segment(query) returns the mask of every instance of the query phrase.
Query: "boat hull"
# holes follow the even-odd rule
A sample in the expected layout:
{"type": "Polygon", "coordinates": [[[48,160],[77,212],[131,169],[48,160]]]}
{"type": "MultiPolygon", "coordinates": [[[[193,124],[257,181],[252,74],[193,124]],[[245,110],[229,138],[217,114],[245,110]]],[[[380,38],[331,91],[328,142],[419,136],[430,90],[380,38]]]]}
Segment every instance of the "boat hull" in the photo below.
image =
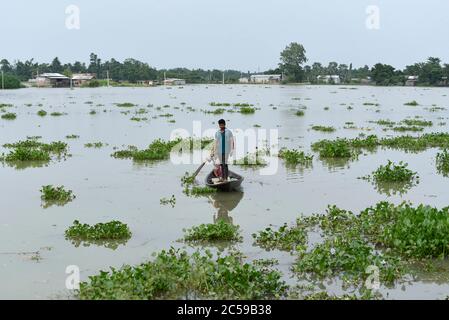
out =
{"type": "Polygon", "coordinates": [[[244,178],[238,174],[232,171],[228,172],[229,177],[234,178],[237,180],[222,182],[224,183],[214,184],[211,179],[215,177],[213,171],[211,171],[206,178],[206,185],[209,187],[214,188],[218,190],[227,192],[235,190],[239,188],[244,178]]]}

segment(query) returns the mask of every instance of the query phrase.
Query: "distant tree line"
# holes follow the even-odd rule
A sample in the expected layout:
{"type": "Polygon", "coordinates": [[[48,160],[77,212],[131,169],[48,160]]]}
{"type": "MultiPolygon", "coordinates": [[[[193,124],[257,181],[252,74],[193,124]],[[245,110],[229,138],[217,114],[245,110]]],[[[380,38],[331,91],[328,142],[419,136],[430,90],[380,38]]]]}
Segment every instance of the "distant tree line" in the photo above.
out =
{"type": "MultiPolygon", "coordinates": [[[[165,69],[157,69],[144,62],[130,58],[121,62],[113,58],[108,61],[102,61],[96,54],[91,53],[89,57],[89,64],[78,61],[62,64],[56,56],[51,63],[38,63],[32,59],[24,61],[19,60],[12,63],[5,59],[0,60],[0,69],[5,75],[5,88],[15,88],[20,87],[20,81],[26,81],[33,78],[38,74],[50,72],[61,73],[70,76],[74,73],[95,73],[98,79],[106,79],[108,73],[111,80],[119,82],[127,82],[134,83],[145,80],[157,80],[162,81],[164,77],[185,79],[189,83],[222,83],[224,74],[226,83],[238,82],[243,73],[237,70],[220,70],[216,69],[210,70],[181,68],[165,69]]],[[[406,66],[404,70],[395,69],[392,65],[379,63],[370,68],[366,65],[355,69],[351,64],[340,64],[336,62],[330,62],[327,66],[317,62],[307,65],[306,49],[300,44],[293,41],[280,53],[280,62],[277,68],[265,71],[264,74],[284,74],[284,83],[306,82],[314,84],[318,82],[317,77],[321,75],[338,75],[343,83],[354,83],[361,79],[369,78],[377,85],[404,85],[407,80],[407,76],[417,76],[416,84],[432,86],[447,85],[447,80],[449,76],[449,64],[443,64],[439,58],[430,57],[427,61],[406,66]]]]}
{"type": "Polygon", "coordinates": [[[171,78],[180,78],[184,79],[189,83],[219,83],[223,81],[223,71],[227,83],[237,82],[241,75],[241,71],[231,70],[224,71],[215,69],[211,70],[179,68],[157,70],[146,63],[132,58],[126,59],[122,62],[113,58],[108,61],[102,61],[96,54],[91,53],[89,59],[89,64],[87,65],[83,62],[65,63],[63,65],[57,57],[53,59],[51,63],[40,63],[36,62],[32,59],[24,61],[19,60],[12,63],[5,59],[0,60],[0,69],[11,79],[19,80],[19,86],[21,81],[26,81],[35,77],[39,74],[46,73],[60,73],[70,77],[73,73],[95,73],[98,79],[106,79],[109,71],[109,78],[114,81],[124,81],[132,83],[145,80],[158,80],[162,81],[164,77],[171,78]]]}
{"type": "Polygon", "coordinates": [[[449,76],[449,64],[443,64],[439,58],[429,57],[427,61],[406,66],[404,70],[397,69],[390,65],[379,63],[370,68],[366,65],[359,68],[353,68],[352,64],[340,64],[336,62],[330,62],[326,67],[319,62],[315,62],[310,65],[304,65],[307,61],[306,55],[306,51],[301,44],[294,42],[286,47],[281,53],[279,67],[273,70],[269,70],[265,73],[283,73],[285,77],[285,82],[304,82],[317,83],[317,77],[321,75],[338,75],[343,83],[351,83],[363,79],[369,78],[377,85],[404,85],[408,76],[417,76],[416,83],[418,85],[432,86],[447,85],[449,76]]]}

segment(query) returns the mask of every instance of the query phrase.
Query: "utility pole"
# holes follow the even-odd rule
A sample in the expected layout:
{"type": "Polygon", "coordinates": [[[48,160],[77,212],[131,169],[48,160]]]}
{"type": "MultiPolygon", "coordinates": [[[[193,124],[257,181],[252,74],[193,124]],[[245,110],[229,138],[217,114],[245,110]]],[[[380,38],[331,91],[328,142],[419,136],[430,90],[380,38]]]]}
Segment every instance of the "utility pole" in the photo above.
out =
{"type": "Polygon", "coordinates": [[[225,71],[223,71],[222,78],[222,83],[224,86],[225,82],[225,71]]]}
{"type": "Polygon", "coordinates": [[[111,86],[110,85],[109,78],[109,70],[107,70],[107,87],[111,86]]]}
{"type": "Polygon", "coordinates": [[[4,90],[4,72],[2,69],[1,73],[2,77],[2,90],[4,90]]]}

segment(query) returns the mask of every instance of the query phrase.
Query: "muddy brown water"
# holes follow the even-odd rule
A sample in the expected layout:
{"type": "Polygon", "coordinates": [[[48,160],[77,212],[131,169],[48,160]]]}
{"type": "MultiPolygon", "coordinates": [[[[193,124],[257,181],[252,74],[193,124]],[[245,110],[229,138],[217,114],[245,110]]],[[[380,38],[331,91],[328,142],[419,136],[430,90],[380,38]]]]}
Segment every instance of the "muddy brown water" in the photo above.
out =
{"type": "MultiPolygon", "coordinates": [[[[248,129],[257,124],[266,129],[278,129],[280,146],[310,150],[310,143],[324,138],[355,137],[361,133],[383,136],[398,134],[368,121],[383,119],[398,121],[417,116],[435,123],[423,132],[447,132],[448,110],[429,111],[433,105],[449,108],[448,90],[444,88],[399,88],[328,86],[187,85],[183,87],[70,89],[27,89],[0,91],[0,103],[14,104],[6,111],[17,113],[17,119],[12,121],[0,119],[0,144],[15,142],[30,136],[42,136],[42,141],[67,141],[72,157],[43,166],[38,165],[21,168],[5,165],[0,166],[1,211],[0,216],[0,298],[27,298],[32,299],[63,298],[71,295],[65,288],[67,265],[79,265],[82,280],[102,269],[140,263],[150,258],[152,253],[174,246],[183,247],[177,240],[183,236],[183,229],[202,223],[211,223],[220,217],[241,226],[244,242],[236,246],[250,259],[279,258],[279,268],[289,283],[296,283],[288,269],[295,259],[287,253],[274,251],[268,252],[253,245],[251,234],[270,225],[279,226],[285,222],[292,223],[299,214],[322,213],[329,203],[356,212],[383,200],[399,203],[404,200],[440,207],[448,206],[449,179],[437,174],[435,166],[436,148],[416,153],[388,150],[362,154],[356,162],[321,162],[316,155],[311,168],[289,167],[280,162],[275,175],[260,175],[257,169],[237,167],[231,168],[245,177],[241,192],[194,198],[183,195],[180,179],[186,171],[193,172],[199,164],[175,165],[169,160],[142,163],[111,158],[114,147],[122,148],[132,144],[142,149],[156,138],[168,139],[175,128],[183,128],[191,132],[194,120],[200,121],[203,129],[215,129],[219,115],[205,114],[201,110],[217,108],[209,106],[209,102],[250,103],[259,109],[253,114],[227,113],[223,115],[230,129],[248,129]],[[117,219],[128,224],[133,234],[130,240],[114,249],[100,244],[75,244],[64,238],[64,230],[76,219],[90,224],[117,219]],[[409,162],[409,167],[419,173],[420,183],[404,194],[390,196],[380,193],[368,182],[356,178],[369,174],[388,159],[409,162]],[[39,189],[46,184],[63,185],[75,192],[76,200],[62,207],[42,208],[39,189]],[[333,134],[310,130],[311,125],[331,125],[337,129],[333,134]],[[40,108],[50,112],[58,111],[68,113],[58,117],[40,117],[35,114],[40,108]],[[105,147],[97,149],[83,147],[86,142],[107,142],[105,147]],[[160,205],[160,198],[176,197],[176,206],[160,205]],[[139,106],[132,108],[119,108],[113,103],[131,102],[139,106]],[[302,118],[293,113],[303,106],[307,108],[302,118]],[[403,104],[414,99],[421,104],[413,108],[403,104]],[[147,121],[130,121],[131,116],[148,117],[147,121]],[[345,122],[353,122],[357,129],[344,129],[345,122]],[[148,109],[148,114],[133,115],[140,108],[148,109]],[[174,114],[172,118],[154,117],[165,113],[174,114]],[[65,139],[70,134],[80,135],[80,139],[65,139]],[[365,102],[378,103],[380,106],[366,106],[365,102]],[[93,109],[98,112],[94,115],[88,113],[93,109]]],[[[427,273],[423,271],[417,279],[380,290],[385,298],[443,298],[447,295],[449,272],[427,273]]],[[[342,293],[338,281],[334,283],[324,282],[329,292],[342,293]]],[[[208,165],[201,172],[197,180],[202,183],[212,166],[208,165]]]]}

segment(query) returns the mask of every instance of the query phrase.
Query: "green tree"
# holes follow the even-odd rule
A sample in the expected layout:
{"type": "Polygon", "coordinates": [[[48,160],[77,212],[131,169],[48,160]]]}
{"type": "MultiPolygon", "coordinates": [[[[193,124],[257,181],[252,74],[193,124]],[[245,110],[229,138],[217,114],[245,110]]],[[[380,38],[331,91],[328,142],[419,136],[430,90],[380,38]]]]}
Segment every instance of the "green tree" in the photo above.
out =
{"type": "Polygon", "coordinates": [[[304,76],[304,72],[302,66],[307,61],[305,48],[300,44],[295,42],[291,42],[281,53],[280,57],[281,63],[280,61],[279,67],[282,71],[287,77],[289,81],[302,81],[304,76]]]}
{"type": "Polygon", "coordinates": [[[63,72],[63,68],[58,58],[59,57],[55,57],[52,62],[51,65],[51,72],[58,73],[59,73],[63,72]]]}
{"type": "MultiPolygon", "coordinates": [[[[11,74],[5,72],[3,81],[4,83],[4,89],[13,89],[22,88],[21,83],[19,78],[11,74]]],[[[1,80],[1,74],[0,76],[0,82],[1,80]]],[[[0,84],[0,90],[1,88],[1,82],[0,84]]]]}
{"type": "Polygon", "coordinates": [[[371,74],[372,78],[377,85],[385,85],[383,86],[402,84],[404,83],[404,79],[403,72],[399,70],[396,71],[394,67],[390,65],[378,63],[371,70],[371,74]]]}

